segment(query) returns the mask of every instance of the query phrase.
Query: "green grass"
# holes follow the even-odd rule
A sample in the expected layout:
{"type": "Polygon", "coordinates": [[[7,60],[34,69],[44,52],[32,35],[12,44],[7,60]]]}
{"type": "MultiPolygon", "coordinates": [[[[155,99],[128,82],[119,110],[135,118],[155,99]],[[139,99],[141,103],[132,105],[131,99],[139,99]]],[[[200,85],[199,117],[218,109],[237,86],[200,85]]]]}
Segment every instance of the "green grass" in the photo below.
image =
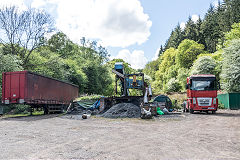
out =
{"type": "Polygon", "coordinates": [[[82,96],[76,99],[75,101],[89,101],[93,100],[93,101],[98,99],[102,97],[101,95],[89,95],[85,96],[82,96]]]}
{"type": "MultiPolygon", "coordinates": [[[[3,118],[9,118],[22,117],[30,116],[30,113],[23,113],[19,114],[5,114],[4,113],[3,118]]],[[[42,115],[45,113],[42,111],[35,111],[35,113],[34,111],[32,115],[35,116],[42,115]]]]}

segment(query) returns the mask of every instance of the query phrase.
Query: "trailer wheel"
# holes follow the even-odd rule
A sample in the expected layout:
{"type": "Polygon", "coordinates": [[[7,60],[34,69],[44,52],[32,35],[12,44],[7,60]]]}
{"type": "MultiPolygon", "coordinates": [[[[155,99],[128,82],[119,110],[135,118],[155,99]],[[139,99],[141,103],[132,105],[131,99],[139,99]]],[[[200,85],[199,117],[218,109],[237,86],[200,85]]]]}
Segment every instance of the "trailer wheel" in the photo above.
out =
{"type": "Polygon", "coordinates": [[[194,110],[192,109],[190,109],[190,114],[193,114],[194,112],[194,110]]]}

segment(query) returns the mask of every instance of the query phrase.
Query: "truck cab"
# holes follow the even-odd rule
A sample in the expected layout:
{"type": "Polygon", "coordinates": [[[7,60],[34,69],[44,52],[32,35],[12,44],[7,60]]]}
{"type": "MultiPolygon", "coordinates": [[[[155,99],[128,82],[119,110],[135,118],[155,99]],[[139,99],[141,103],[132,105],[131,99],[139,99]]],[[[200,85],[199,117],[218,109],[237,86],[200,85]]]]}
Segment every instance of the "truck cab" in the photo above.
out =
{"type": "Polygon", "coordinates": [[[187,77],[187,83],[186,87],[187,91],[187,103],[185,108],[184,106],[184,111],[186,111],[192,113],[195,111],[203,111],[208,113],[208,111],[212,111],[213,115],[217,110],[218,108],[217,89],[217,81],[215,75],[206,74],[204,75],[193,75],[189,77],[187,77]]]}

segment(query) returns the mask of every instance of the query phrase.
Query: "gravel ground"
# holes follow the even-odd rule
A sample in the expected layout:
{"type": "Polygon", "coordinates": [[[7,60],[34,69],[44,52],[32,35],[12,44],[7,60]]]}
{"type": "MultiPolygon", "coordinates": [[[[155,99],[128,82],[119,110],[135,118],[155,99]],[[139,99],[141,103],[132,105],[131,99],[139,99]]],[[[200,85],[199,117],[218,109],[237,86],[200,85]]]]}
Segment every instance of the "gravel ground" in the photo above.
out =
{"type": "Polygon", "coordinates": [[[85,120],[70,118],[68,116],[79,116],[77,115],[69,115],[65,116],[53,115],[36,116],[16,118],[8,118],[0,119],[0,159],[4,160],[11,159],[34,159],[108,159],[168,159],[172,160],[179,159],[190,159],[239,160],[240,158],[240,110],[220,110],[215,115],[202,113],[191,114],[185,113],[178,113],[157,117],[151,120],[131,119],[111,119],[91,117],[85,120]]]}
{"type": "Polygon", "coordinates": [[[141,114],[141,110],[140,107],[137,106],[131,103],[120,103],[118,104],[117,104],[111,107],[111,108],[101,115],[101,117],[108,118],[139,118],[141,114]]]}

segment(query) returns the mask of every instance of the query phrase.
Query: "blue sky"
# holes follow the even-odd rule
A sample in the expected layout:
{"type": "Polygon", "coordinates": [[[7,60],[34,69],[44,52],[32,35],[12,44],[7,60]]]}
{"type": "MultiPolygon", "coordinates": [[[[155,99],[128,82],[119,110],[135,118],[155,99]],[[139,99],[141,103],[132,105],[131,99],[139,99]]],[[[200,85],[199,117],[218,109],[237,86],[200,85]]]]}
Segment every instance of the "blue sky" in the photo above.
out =
{"type": "Polygon", "coordinates": [[[63,32],[68,35],[70,39],[77,43],[80,43],[80,38],[83,36],[90,39],[98,40],[99,43],[106,47],[111,55],[111,59],[116,58],[121,58],[130,63],[133,68],[143,68],[145,64],[153,59],[161,44],[164,45],[172,30],[179,23],[183,24],[187,21],[189,16],[196,18],[198,14],[203,18],[211,3],[216,6],[218,0],[66,0],[0,0],[0,5],[16,5],[23,9],[29,6],[49,12],[56,21],[56,26],[58,30],[63,32]]]}

